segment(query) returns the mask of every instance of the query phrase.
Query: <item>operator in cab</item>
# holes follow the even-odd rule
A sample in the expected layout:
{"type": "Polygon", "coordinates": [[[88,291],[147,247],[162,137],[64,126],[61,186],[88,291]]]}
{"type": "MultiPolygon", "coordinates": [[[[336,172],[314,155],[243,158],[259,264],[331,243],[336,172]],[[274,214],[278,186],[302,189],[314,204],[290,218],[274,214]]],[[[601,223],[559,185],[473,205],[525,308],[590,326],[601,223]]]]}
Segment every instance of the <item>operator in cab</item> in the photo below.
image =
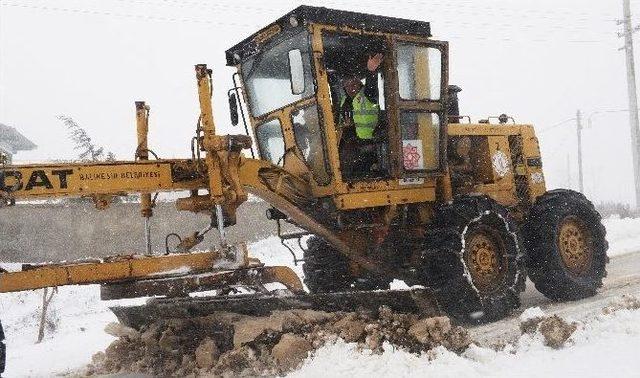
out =
{"type": "Polygon", "coordinates": [[[379,107],[378,78],[377,71],[383,61],[384,56],[381,52],[369,57],[367,64],[367,69],[364,86],[358,75],[351,75],[344,79],[342,83],[345,95],[340,99],[340,123],[342,130],[342,134],[340,150],[344,152],[344,163],[348,164],[352,175],[366,174],[374,168],[377,160],[374,142],[376,128],[379,123],[379,107]]]}

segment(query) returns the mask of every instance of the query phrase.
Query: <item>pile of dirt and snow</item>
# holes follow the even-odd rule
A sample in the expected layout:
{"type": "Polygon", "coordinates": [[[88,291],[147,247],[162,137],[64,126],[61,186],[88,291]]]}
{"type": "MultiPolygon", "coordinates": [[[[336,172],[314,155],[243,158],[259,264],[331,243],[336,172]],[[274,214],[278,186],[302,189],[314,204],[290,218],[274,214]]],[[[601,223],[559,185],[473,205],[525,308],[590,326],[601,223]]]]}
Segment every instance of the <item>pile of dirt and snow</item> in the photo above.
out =
{"type": "Polygon", "coordinates": [[[546,375],[631,376],[640,370],[640,361],[635,356],[640,346],[640,294],[617,297],[594,316],[562,320],[549,329],[562,336],[562,346],[556,349],[547,345],[542,322],[554,317],[538,308],[525,310],[519,324],[538,318],[517,340],[499,346],[469,343],[466,332],[452,325],[444,318],[419,318],[391,313],[371,314],[329,314],[307,311],[277,312],[263,319],[233,314],[217,314],[217,323],[213,317],[186,320],[167,320],[139,331],[111,324],[105,334],[104,327],[117,319],[100,300],[98,287],[60,288],[52,304],[57,320],[55,330],[50,330],[42,344],[34,344],[37,331],[37,306],[42,293],[2,294],[1,306],[9,353],[7,376],[46,376],[123,371],[148,371],[163,376],[182,373],[236,375],[238,370],[277,375],[302,361],[300,366],[288,375],[296,377],[317,377],[332,376],[349,378],[379,376],[407,377],[431,375],[444,376],[542,376],[546,375]],[[237,323],[241,325],[242,333],[224,327],[237,323]],[[83,368],[93,356],[95,361],[87,368],[83,368]],[[568,336],[567,325],[575,330],[568,336]]]}
{"type": "Polygon", "coordinates": [[[544,345],[557,349],[562,348],[577,329],[577,322],[568,322],[557,315],[548,316],[544,314],[540,308],[534,308],[528,309],[520,316],[520,329],[523,334],[534,335],[539,334],[543,337],[544,345]]]}
{"type": "Polygon", "coordinates": [[[355,344],[339,340],[333,343],[329,343],[317,350],[312,358],[308,358],[298,370],[287,377],[323,377],[327,376],[355,378],[369,378],[373,376],[402,377],[442,376],[449,377],[505,377],[573,376],[590,377],[613,376],[636,376],[640,368],[640,361],[636,357],[640,342],[640,312],[635,308],[633,296],[614,300],[612,304],[613,311],[590,318],[573,321],[553,315],[547,315],[540,308],[527,309],[520,319],[520,324],[530,321],[527,331],[514,341],[497,347],[472,344],[462,353],[454,353],[442,347],[437,347],[425,353],[415,354],[388,344],[383,344],[383,354],[360,350],[355,344]],[[565,340],[557,347],[549,346],[548,337],[552,340],[565,340]],[[545,321],[548,325],[543,327],[545,321]]]}
{"type": "MultiPolygon", "coordinates": [[[[255,317],[225,313],[190,319],[167,319],[151,324],[138,331],[116,324],[109,326],[107,331],[118,339],[103,352],[96,354],[85,374],[138,373],[167,376],[229,376],[288,375],[294,377],[319,377],[327,375],[345,377],[393,376],[398,377],[422,376],[431,374],[453,376],[491,376],[536,375],[599,372],[606,366],[603,359],[624,360],[640,346],[640,300],[629,294],[616,299],[597,316],[579,321],[573,321],[554,314],[546,314],[539,308],[526,309],[520,316],[521,336],[509,343],[488,346],[475,343],[464,328],[453,325],[447,317],[420,318],[416,315],[395,313],[383,306],[375,313],[329,313],[307,310],[274,311],[269,317],[255,317]],[[614,356],[600,353],[614,345],[621,345],[614,356]]],[[[640,367],[639,362],[606,367],[607,371],[624,374],[640,367]]]]}
{"type": "Polygon", "coordinates": [[[620,310],[640,310],[640,299],[632,295],[626,294],[617,298],[613,301],[607,306],[603,308],[602,312],[604,315],[608,315],[620,310]]]}
{"type": "Polygon", "coordinates": [[[421,318],[412,314],[398,314],[383,306],[377,313],[330,313],[308,310],[275,311],[269,317],[256,317],[227,313],[218,313],[199,318],[162,320],[137,330],[114,324],[107,327],[107,332],[119,338],[104,351],[95,355],[92,363],[87,369],[86,374],[135,373],[180,376],[192,374],[200,375],[211,374],[218,376],[257,375],[280,375],[294,370],[315,350],[338,339],[357,345],[359,349],[383,354],[383,345],[393,345],[410,353],[423,353],[438,347],[457,353],[463,353],[472,342],[464,328],[452,325],[448,317],[421,318]]]}

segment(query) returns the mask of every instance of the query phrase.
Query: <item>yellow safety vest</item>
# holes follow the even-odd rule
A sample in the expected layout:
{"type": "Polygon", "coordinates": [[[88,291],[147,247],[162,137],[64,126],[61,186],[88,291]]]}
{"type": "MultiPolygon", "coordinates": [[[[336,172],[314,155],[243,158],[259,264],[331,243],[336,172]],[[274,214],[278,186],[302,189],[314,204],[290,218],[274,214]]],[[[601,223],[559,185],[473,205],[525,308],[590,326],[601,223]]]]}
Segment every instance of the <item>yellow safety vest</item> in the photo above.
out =
{"type": "MultiPolygon", "coordinates": [[[[379,111],[379,105],[369,100],[364,94],[364,90],[360,90],[353,99],[352,106],[353,118],[358,138],[364,140],[373,139],[374,135],[374,130],[378,123],[379,111]]],[[[341,103],[341,109],[347,98],[343,96],[341,103]]]]}

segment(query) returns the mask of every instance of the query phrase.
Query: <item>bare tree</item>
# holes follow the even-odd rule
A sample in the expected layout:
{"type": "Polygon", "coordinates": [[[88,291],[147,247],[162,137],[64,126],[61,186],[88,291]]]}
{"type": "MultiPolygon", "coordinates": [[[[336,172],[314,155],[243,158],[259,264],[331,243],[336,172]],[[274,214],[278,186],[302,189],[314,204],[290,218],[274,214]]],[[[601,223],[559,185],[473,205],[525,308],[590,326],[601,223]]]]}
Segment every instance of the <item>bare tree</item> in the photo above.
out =
{"type": "Polygon", "coordinates": [[[50,295],[48,293],[49,288],[44,288],[43,295],[42,304],[42,308],[39,325],[38,337],[36,343],[40,343],[44,339],[45,327],[47,319],[47,312],[50,303],[54,295],[57,291],[57,287],[51,289],[50,295]]]}
{"type": "Polygon", "coordinates": [[[76,123],[70,116],[60,115],[57,118],[63,122],[69,131],[69,136],[75,144],[74,150],[79,151],[78,159],[81,161],[91,162],[102,161],[115,161],[115,155],[109,151],[105,152],[105,148],[95,145],[86,130],[76,123]]]}

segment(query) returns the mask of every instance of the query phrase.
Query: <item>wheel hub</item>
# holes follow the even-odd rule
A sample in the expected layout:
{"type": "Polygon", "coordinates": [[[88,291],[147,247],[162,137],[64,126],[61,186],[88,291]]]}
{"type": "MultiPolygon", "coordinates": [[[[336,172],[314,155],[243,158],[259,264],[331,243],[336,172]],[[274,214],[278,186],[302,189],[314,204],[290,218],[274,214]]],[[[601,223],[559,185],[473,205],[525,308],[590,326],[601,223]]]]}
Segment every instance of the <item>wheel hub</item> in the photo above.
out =
{"type": "Polygon", "coordinates": [[[583,222],[575,217],[568,217],[561,223],[558,238],[559,247],[562,259],[567,269],[572,273],[578,275],[585,274],[589,269],[591,265],[593,254],[592,239],[583,222]]]}
{"type": "Polygon", "coordinates": [[[465,257],[469,271],[475,285],[480,291],[487,292],[491,291],[498,287],[502,280],[503,271],[502,266],[503,246],[496,237],[485,230],[478,230],[471,235],[466,239],[465,257]]]}

